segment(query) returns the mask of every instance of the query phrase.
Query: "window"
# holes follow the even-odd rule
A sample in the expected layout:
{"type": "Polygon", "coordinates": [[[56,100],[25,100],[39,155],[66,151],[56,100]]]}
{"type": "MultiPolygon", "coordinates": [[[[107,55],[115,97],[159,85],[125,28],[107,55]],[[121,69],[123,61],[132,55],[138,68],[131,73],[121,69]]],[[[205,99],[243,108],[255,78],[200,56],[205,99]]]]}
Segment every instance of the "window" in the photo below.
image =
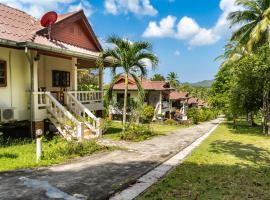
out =
{"type": "Polygon", "coordinates": [[[6,61],[1,61],[0,59],[0,87],[4,87],[7,86],[7,72],[6,61]]]}
{"type": "Polygon", "coordinates": [[[70,72],[63,71],[53,70],[52,73],[52,83],[53,87],[69,87],[70,85],[70,72]]]}

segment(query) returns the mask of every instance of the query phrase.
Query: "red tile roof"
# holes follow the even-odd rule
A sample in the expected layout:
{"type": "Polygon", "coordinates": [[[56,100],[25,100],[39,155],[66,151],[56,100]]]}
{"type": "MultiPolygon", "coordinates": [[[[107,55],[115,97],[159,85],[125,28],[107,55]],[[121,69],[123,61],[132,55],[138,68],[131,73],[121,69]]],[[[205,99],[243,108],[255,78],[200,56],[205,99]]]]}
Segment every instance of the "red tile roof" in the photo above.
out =
{"type": "MultiPolygon", "coordinates": [[[[83,48],[57,41],[51,41],[46,37],[36,33],[44,28],[40,25],[40,21],[27,13],[0,3],[0,39],[4,39],[9,40],[16,42],[32,42],[40,45],[44,45],[49,47],[53,47],[57,48],[61,50],[66,50],[75,51],[79,53],[89,54],[95,56],[98,54],[94,52],[83,48]]],[[[58,15],[58,19],[56,23],[57,23],[81,11],[73,12],[65,14],[58,15]]]]}
{"type": "MultiPolygon", "coordinates": [[[[146,90],[154,90],[158,91],[171,90],[169,83],[168,83],[164,81],[153,81],[146,79],[143,78],[141,81],[141,84],[145,91],[146,90]]],[[[122,77],[120,78],[119,78],[118,82],[114,85],[113,89],[116,90],[124,90],[125,87],[124,82],[124,78],[122,77]]],[[[130,77],[129,79],[128,90],[138,90],[138,89],[133,78],[130,77]]]]}
{"type": "Polygon", "coordinates": [[[181,92],[173,91],[175,92],[171,92],[170,95],[170,99],[172,100],[176,100],[187,99],[188,97],[188,92],[181,92]]]}
{"type": "Polygon", "coordinates": [[[198,99],[193,97],[188,99],[188,104],[198,104],[198,99]]]}

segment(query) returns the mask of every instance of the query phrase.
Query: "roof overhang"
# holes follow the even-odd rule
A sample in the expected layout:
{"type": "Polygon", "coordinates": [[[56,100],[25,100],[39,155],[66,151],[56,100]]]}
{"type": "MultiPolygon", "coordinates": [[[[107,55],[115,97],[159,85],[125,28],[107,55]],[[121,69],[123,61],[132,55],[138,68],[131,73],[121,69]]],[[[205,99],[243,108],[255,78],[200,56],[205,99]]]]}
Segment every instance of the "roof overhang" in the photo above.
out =
{"type": "MultiPolygon", "coordinates": [[[[45,45],[31,42],[18,42],[10,40],[0,38],[0,46],[13,48],[20,49],[28,48],[34,50],[38,50],[38,51],[50,54],[60,55],[60,56],[69,58],[75,57],[84,60],[97,60],[99,57],[100,53],[98,53],[88,54],[70,50],[66,49],[62,49],[45,45]]],[[[110,60],[112,59],[106,59],[104,64],[109,66],[112,61],[110,60]]]]}

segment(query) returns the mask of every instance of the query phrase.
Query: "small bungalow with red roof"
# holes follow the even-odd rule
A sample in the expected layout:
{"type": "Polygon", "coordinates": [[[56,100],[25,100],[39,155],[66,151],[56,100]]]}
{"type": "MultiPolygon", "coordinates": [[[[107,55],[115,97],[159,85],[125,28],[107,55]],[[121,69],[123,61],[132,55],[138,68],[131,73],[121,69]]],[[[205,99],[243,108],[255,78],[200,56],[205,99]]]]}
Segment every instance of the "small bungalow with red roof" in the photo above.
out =
{"type": "MultiPolygon", "coordinates": [[[[162,117],[158,117],[161,115],[167,118],[176,118],[180,120],[187,120],[187,109],[191,107],[204,107],[205,103],[197,98],[190,97],[188,92],[181,92],[175,91],[175,89],[171,87],[169,83],[165,81],[153,81],[143,78],[141,80],[141,84],[145,91],[145,104],[153,106],[155,109],[154,117],[153,121],[162,117]]],[[[115,98],[114,101],[115,103],[123,102],[124,98],[125,82],[125,78],[121,76],[116,83],[113,88],[115,98]]],[[[128,82],[128,98],[136,99],[138,95],[138,89],[135,82],[133,78],[129,77],[128,82]]],[[[111,105],[109,111],[112,119],[114,115],[122,115],[122,108],[116,106],[111,105]]],[[[122,107],[123,104],[120,103],[122,107]]]]}
{"type": "MultiPolygon", "coordinates": [[[[141,84],[144,89],[145,93],[145,103],[154,107],[155,109],[155,113],[156,115],[161,114],[165,114],[168,110],[169,112],[169,102],[170,92],[175,89],[170,87],[170,83],[163,81],[153,81],[143,78],[141,80],[141,84]]],[[[113,89],[115,96],[115,101],[118,102],[122,102],[124,98],[125,80],[124,76],[119,78],[119,79],[114,86],[113,89]]],[[[135,99],[138,95],[138,89],[135,82],[132,77],[129,77],[128,82],[128,97],[131,98],[135,99]]],[[[110,106],[110,114],[115,115],[122,115],[122,109],[117,108],[112,106],[110,106]]]]}
{"type": "Polygon", "coordinates": [[[0,3],[0,92],[1,96],[0,101],[0,123],[10,123],[16,121],[28,121],[31,127],[31,134],[35,130],[40,129],[44,129],[44,120],[48,118],[60,133],[67,138],[77,137],[82,138],[87,129],[89,134],[99,135],[101,133],[100,126],[101,121],[100,117],[103,109],[104,109],[102,100],[103,94],[103,66],[97,66],[96,61],[103,50],[91,26],[82,10],[66,14],[59,15],[56,23],[52,25],[49,38],[47,28],[42,27],[39,20],[24,12],[0,3]],[[78,91],[78,85],[77,74],[79,69],[88,69],[93,68],[98,70],[99,84],[99,91],[78,91]]]}

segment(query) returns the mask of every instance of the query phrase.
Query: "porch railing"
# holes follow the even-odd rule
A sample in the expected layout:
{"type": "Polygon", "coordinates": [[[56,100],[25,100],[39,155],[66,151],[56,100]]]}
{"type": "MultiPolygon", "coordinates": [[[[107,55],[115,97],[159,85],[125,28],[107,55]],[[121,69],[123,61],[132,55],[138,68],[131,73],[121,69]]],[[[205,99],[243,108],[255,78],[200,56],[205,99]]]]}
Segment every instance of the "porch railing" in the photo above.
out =
{"type": "Polygon", "coordinates": [[[83,105],[83,101],[84,103],[89,102],[93,102],[93,101],[97,102],[99,98],[94,98],[97,100],[93,100],[92,96],[91,98],[91,95],[84,95],[90,93],[95,94],[94,97],[100,97],[95,95],[98,94],[100,94],[100,92],[96,93],[90,92],[67,92],[66,95],[66,101],[68,108],[72,110],[77,116],[78,117],[82,118],[81,119],[85,124],[88,128],[96,133],[96,136],[100,136],[102,134],[101,121],[102,120],[101,118],[97,118],[90,110],[83,105]],[[76,94],[78,95],[76,99],[76,94]],[[80,102],[79,98],[80,99],[82,100],[80,102]]]}
{"type": "Polygon", "coordinates": [[[66,93],[73,95],[77,100],[83,104],[89,104],[95,102],[102,102],[103,92],[101,91],[70,91],[66,93]]]}
{"type": "Polygon", "coordinates": [[[60,104],[50,92],[45,92],[45,98],[47,111],[52,115],[54,119],[50,120],[53,122],[55,118],[56,122],[55,123],[57,129],[66,137],[68,133],[69,134],[74,137],[74,133],[76,134],[75,137],[79,138],[77,139],[81,139],[83,138],[84,130],[84,124],[75,118],[64,106],[60,104]]]}

